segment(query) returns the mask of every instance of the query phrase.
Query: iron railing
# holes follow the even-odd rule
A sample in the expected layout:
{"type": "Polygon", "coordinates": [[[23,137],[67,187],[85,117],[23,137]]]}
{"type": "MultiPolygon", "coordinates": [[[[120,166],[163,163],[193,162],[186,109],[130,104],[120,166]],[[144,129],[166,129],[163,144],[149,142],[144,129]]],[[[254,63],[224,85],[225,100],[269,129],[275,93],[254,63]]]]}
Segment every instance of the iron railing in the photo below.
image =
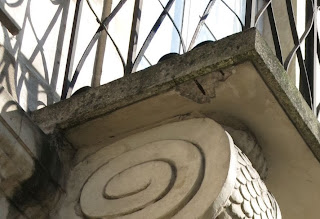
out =
{"type": "MultiPolygon", "coordinates": [[[[315,99],[315,89],[314,81],[319,63],[319,39],[317,27],[317,17],[319,2],[314,0],[306,0],[306,8],[298,10],[305,10],[306,18],[305,31],[299,38],[296,24],[292,0],[285,0],[286,10],[290,30],[293,43],[291,50],[285,58],[283,55],[283,49],[280,41],[278,27],[276,21],[272,0],[247,0],[245,10],[245,20],[241,19],[239,14],[223,0],[208,0],[207,4],[199,20],[190,42],[187,46],[182,34],[182,30],[177,25],[174,19],[170,15],[169,11],[176,0],[168,0],[164,6],[160,0],[151,0],[159,3],[162,8],[162,12],[154,24],[141,47],[137,52],[137,45],[139,34],[139,24],[141,17],[143,0],[135,0],[134,8],[132,18],[131,32],[126,61],[123,57],[117,45],[108,31],[108,26],[113,19],[121,9],[123,5],[132,0],[120,0],[108,16],[100,20],[96,14],[95,15],[100,26],[89,43],[76,68],[75,72],[71,75],[70,70],[73,64],[74,50],[76,43],[77,33],[83,0],[77,0],[72,33],[61,99],[66,99],[72,94],[72,90],[80,73],[82,67],[87,57],[103,31],[107,33],[117,52],[122,64],[124,76],[128,75],[136,71],[139,64],[143,57],[151,65],[146,56],[146,52],[156,33],[166,17],[169,18],[179,37],[181,53],[185,53],[193,48],[202,28],[206,28],[211,35],[212,39],[217,39],[206,23],[207,19],[215,4],[219,1],[225,5],[235,17],[241,26],[241,31],[253,27],[257,27],[263,18],[267,19],[271,30],[275,54],[287,72],[290,65],[295,58],[299,67],[300,77],[299,90],[313,111],[317,114],[315,99]],[[305,46],[305,51],[301,51],[303,43],[305,46]]],[[[87,0],[88,4],[94,13],[89,1],[87,0]]],[[[100,76],[96,77],[100,81],[100,76]]]]}

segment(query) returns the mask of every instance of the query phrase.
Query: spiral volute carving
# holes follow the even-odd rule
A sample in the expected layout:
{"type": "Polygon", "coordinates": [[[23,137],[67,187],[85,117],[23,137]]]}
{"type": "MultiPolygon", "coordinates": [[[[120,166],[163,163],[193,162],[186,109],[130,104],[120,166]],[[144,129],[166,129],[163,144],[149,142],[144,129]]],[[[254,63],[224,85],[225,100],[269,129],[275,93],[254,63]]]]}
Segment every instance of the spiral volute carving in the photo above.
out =
{"type": "Polygon", "coordinates": [[[192,198],[199,188],[203,178],[203,158],[201,153],[197,147],[192,144],[185,141],[177,140],[164,140],[150,143],[136,149],[123,154],[99,168],[89,179],[84,186],[80,198],[80,205],[83,212],[87,217],[102,218],[109,218],[127,215],[134,213],[136,218],[141,218],[147,215],[170,216],[175,214],[192,198]]]}
{"type": "Polygon", "coordinates": [[[237,177],[239,170],[239,150],[235,147],[231,138],[217,123],[209,119],[192,119],[164,125],[126,138],[111,145],[106,145],[94,153],[88,156],[74,167],[68,181],[67,194],[58,213],[60,217],[67,218],[156,218],[215,218],[230,214],[228,210],[232,205],[230,201],[235,188],[239,183],[237,177]]]}

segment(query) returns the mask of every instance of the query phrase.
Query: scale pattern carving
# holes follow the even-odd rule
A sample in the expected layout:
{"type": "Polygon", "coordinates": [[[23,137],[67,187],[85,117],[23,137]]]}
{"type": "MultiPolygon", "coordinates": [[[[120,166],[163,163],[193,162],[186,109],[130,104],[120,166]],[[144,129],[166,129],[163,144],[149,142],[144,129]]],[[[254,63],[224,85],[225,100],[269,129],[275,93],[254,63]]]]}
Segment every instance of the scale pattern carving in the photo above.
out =
{"type": "Polygon", "coordinates": [[[279,207],[274,197],[268,190],[265,184],[261,179],[258,173],[252,166],[251,162],[247,157],[240,149],[236,147],[238,154],[237,158],[238,162],[237,179],[235,183],[234,189],[227,203],[223,212],[219,215],[217,219],[248,219],[281,219],[281,215],[279,207]]]}

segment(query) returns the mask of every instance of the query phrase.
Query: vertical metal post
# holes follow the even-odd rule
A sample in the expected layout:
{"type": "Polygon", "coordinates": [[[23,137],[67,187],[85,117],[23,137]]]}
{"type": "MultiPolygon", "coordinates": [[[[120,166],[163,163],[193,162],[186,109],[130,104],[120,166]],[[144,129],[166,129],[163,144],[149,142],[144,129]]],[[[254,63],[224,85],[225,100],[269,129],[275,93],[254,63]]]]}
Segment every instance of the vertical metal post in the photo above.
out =
{"type": "Polygon", "coordinates": [[[200,21],[199,21],[197,26],[190,43],[188,49],[189,52],[193,47],[199,34],[202,27],[205,22],[205,21],[209,15],[210,11],[214,4],[215,4],[216,0],[210,0],[207,5],[204,11],[202,17],[201,15],[200,21]]]}
{"type": "Polygon", "coordinates": [[[278,33],[277,27],[275,22],[275,18],[274,16],[272,3],[271,2],[267,8],[267,10],[269,21],[271,31],[274,44],[274,48],[275,48],[276,55],[281,64],[283,65],[283,61],[281,48],[280,39],[278,33]]]}
{"type": "Polygon", "coordinates": [[[316,87],[317,89],[317,85],[318,69],[317,67],[318,63],[317,55],[318,47],[317,49],[318,43],[317,44],[318,30],[318,21],[317,17],[318,13],[318,5],[319,5],[318,1],[314,0],[313,8],[314,10],[314,22],[313,29],[314,27],[313,34],[313,41],[314,45],[313,50],[313,69],[314,67],[312,82],[313,90],[312,88],[313,106],[313,111],[316,116],[317,116],[317,93],[316,87]]]}
{"type": "Polygon", "coordinates": [[[70,82],[72,77],[72,68],[74,60],[74,58],[78,36],[79,25],[82,9],[83,4],[83,0],[77,0],[76,4],[74,17],[73,22],[71,35],[68,52],[67,60],[64,78],[63,86],[62,90],[61,99],[62,100],[66,99],[70,82]]]}
{"type": "MultiPolygon", "coordinates": [[[[104,31],[102,31],[101,35],[98,41],[95,59],[93,72],[92,81],[91,83],[92,87],[96,87],[100,85],[101,78],[102,72],[103,63],[104,59],[105,50],[107,38],[107,33],[104,31]]],[[[103,6],[102,17],[101,15],[102,20],[108,16],[111,12],[112,0],[104,0],[103,6]]]]}
{"type": "Polygon", "coordinates": [[[181,48],[183,48],[183,39],[182,35],[183,21],[185,5],[185,0],[177,0],[175,4],[176,4],[174,11],[174,17],[172,20],[173,25],[177,28],[174,29],[176,30],[172,29],[171,46],[171,52],[175,52],[180,53],[181,48]],[[179,40],[179,43],[176,42],[179,40]],[[180,35],[179,37],[179,33],[180,31],[180,35]]]}
{"type": "Polygon", "coordinates": [[[246,3],[246,10],[245,21],[245,25],[244,29],[248,29],[255,26],[255,22],[256,10],[257,4],[256,0],[247,0],[246,3]]]}
{"type": "MultiPolygon", "coordinates": [[[[314,76],[316,71],[317,65],[316,59],[317,51],[317,46],[316,48],[317,42],[316,43],[317,37],[317,24],[316,17],[314,14],[317,10],[317,2],[315,1],[312,2],[307,0],[306,3],[306,22],[313,18],[313,22],[312,27],[308,35],[305,40],[305,61],[306,65],[307,75],[300,74],[300,91],[305,98],[307,102],[310,106],[315,106],[314,103],[315,100],[314,95],[315,94],[314,89],[315,88],[314,83],[314,76]],[[308,85],[304,82],[309,81],[310,88],[308,88],[308,85]],[[311,92],[311,94],[308,93],[311,92]]],[[[316,112],[316,107],[313,107],[312,111],[316,112]]]]}
{"type": "Polygon", "coordinates": [[[140,23],[142,11],[142,8],[143,0],[135,0],[135,4],[134,5],[132,22],[130,39],[129,44],[128,50],[127,61],[126,67],[124,71],[124,75],[127,75],[131,73],[132,71],[133,64],[136,54],[138,39],[140,23]]]}
{"type": "Polygon", "coordinates": [[[163,11],[158,18],[154,24],[146,39],[141,48],[133,64],[132,69],[133,73],[137,68],[144,54],[152,40],[163,21],[167,15],[167,13],[170,9],[175,1],[176,0],[169,0],[166,5],[163,11]]]}
{"type": "Polygon", "coordinates": [[[314,34],[314,63],[313,82],[313,105],[314,107],[313,112],[315,113],[316,117],[318,116],[317,111],[317,105],[320,105],[318,101],[319,84],[317,85],[319,74],[317,66],[319,65],[319,56],[320,54],[318,53],[319,49],[318,38],[318,30],[319,32],[318,25],[318,16],[319,10],[318,10],[320,3],[320,1],[318,0],[314,0],[314,14],[315,12],[314,19],[314,29],[315,27],[314,34]]]}

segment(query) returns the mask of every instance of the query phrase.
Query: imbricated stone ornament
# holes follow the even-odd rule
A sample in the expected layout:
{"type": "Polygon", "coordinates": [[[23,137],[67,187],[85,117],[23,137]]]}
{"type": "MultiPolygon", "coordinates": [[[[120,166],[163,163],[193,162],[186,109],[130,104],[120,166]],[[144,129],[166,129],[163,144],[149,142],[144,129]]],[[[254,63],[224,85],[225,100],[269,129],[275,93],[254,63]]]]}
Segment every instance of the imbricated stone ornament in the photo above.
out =
{"type": "Polygon", "coordinates": [[[258,173],[252,166],[251,162],[247,157],[239,148],[235,146],[238,152],[238,161],[237,180],[234,187],[232,194],[226,204],[224,209],[216,219],[229,219],[233,218],[240,219],[244,218],[263,219],[281,219],[281,213],[278,205],[275,199],[268,191],[266,186],[260,177],[258,173]]]}
{"type": "Polygon", "coordinates": [[[68,181],[66,197],[61,203],[57,217],[64,218],[149,218],[204,218],[260,218],[266,218],[279,219],[276,202],[268,192],[264,184],[260,179],[258,174],[252,167],[250,162],[233,143],[232,139],[219,124],[210,119],[191,119],[164,125],[131,136],[110,145],[105,145],[99,150],[85,158],[74,167],[68,181]]]}
{"type": "Polygon", "coordinates": [[[253,134],[247,128],[241,127],[245,130],[237,129],[235,129],[231,127],[226,126],[222,126],[232,137],[235,144],[242,152],[251,161],[252,165],[262,179],[265,179],[267,176],[267,163],[261,148],[253,134]]]}

